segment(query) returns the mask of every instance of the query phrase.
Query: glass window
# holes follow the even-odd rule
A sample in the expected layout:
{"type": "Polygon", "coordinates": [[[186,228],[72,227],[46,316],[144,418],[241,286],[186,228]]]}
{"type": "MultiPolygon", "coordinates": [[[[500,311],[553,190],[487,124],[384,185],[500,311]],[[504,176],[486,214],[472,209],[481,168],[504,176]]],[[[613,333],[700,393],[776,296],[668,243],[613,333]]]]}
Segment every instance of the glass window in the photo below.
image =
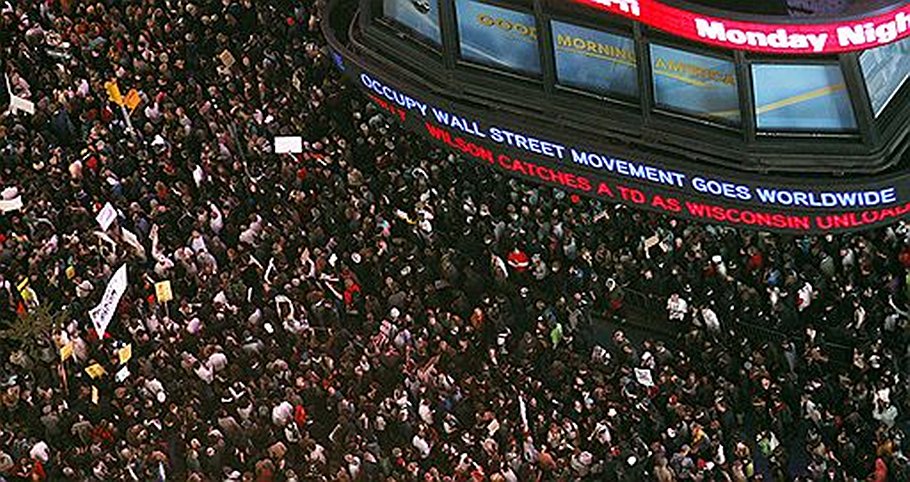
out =
{"type": "Polygon", "coordinates": [[[383,13],[385,17],[391,19],[413,31],[437,46],[441,45],[441,33],[437,0],[383,0],[383,13]]]}
{"type": "Polygon", "coordinates": [[[460,51],[462,58],[485,65],[504,68],[519,72],[536,75],[540,73],[540,66],[535,19],[532,14],[507,9],[471,0],[456,0],[457,23],[460,41],[460,51]]]}
{"type": "Polygon", "coordinates": [[[554,42],[556,70],[558,80],[561,84],[602,93],[615,94],[630,97],[638,97],[638,84],[634,40],[625,37],[554,20],[552,26],[554,42]]]}
{"type": "Polygon", "coordinates": [[[697,116],[734,124],[739,124],[741,118],[734,63],[732,61],[694,53],[674,48],[653,44],[650,49],[655,105],[697,116]]]}
{"type": "Polygon", "coordinates": [[[807,65],[757,64],[752,66],[755,105],[758,130],[851,130],[856,128],[856,122],[850,100],[839,65],[807,65]]]}
{"type": "Polygon", "coordinates": [[[910,38],[901,41],[863,52],[860,57],[860,63],[865,79],[866,86],[876,118],[877,118],[892,99],[910,75],[910,38]]]}

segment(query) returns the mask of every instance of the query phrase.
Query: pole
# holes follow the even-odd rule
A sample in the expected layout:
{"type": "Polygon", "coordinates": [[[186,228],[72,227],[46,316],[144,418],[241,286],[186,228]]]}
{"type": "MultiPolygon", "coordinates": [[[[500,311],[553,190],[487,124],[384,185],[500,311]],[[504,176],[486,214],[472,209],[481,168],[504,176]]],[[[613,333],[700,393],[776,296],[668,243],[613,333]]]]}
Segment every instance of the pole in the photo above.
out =
{"type": "Polygon", "coordinates": [[[68,396],[69,392],[68,391],[68,383],[66,371],[65,366],[65,360],[61,360],[59,365],[60,375],[63,383],[64,393],[68,396]]]}
{"type": "Polygon", "coordinates": [[[126,109],[125,105],[121,104],[120,106],[125,120],[127,125],[127,130],[135,139],[136,135],[136,132],[131,122],[130,116],[126,109]]]}

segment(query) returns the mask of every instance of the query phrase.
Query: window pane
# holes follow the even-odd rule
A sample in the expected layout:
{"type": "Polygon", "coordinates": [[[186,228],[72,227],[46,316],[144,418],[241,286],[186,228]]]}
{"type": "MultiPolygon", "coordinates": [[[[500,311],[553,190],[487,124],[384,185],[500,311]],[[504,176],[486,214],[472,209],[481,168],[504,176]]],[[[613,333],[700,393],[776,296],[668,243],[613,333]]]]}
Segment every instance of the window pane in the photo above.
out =
{"type": "Polygon", "coordinates": [[[860,62],[875,116],[878,117],[910,75],[910,40],[906,39],[898,42],[874,49],[865,51],[860,57],[860,62]]]}
{"type": "Polygon", "coordinates": [[[464,59],[495,67],[501,67],[520,72],[532,74],[540,74],[540,64],[537,45],[537,35],[534,16],[528,13],[519,12],[470,0],[457,0],[456,9],[459,34],[461,55],[464,59]]]}
{"type": "Polygon", "coordinates": [[[856,128],[856,121],[839,65],[777,65],[765,64],[752,66],[757,127],[764,130],[851,130],[856,128]]]}
{"type": "Polygon", "coordinates": [[[558,80],[561,84],[598,92],[633,97],[638,97],[638,84],[634,43],[633,39],[553,20],[552,25],[554,39],[555,59],[558,80]]]}
{"type": "Polygon", "coordinates": [[[408,28],[437,46],[441,45],[441,37],[439,19],[438,4],[437,0],[383,0],[383,10],[384,16],[391,19],[408,28]]]}
{"type": "Polygon", "coordinates": [[[694,115],[733,124],[740,124],[740,110],[734,65],[732,61],[693,53],[652,43],[650,50],[655,101],[656,105],[694,115]]]}

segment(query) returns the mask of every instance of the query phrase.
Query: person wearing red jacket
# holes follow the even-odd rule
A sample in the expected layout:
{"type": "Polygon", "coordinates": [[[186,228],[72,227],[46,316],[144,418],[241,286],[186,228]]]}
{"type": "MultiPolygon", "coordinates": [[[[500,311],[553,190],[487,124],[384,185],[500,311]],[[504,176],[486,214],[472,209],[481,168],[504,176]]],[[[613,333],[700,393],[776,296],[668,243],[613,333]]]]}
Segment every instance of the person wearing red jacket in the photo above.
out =
{"type": "Polygon", "coordinates": [[[307,418],[307,413],[305,409],[302,405],[296,405],[294,412],[294,420],[299,430],[304,430],[307,418]]]}
{"type": "Polygon", "coordinates": [[[522,273],[526,271],[530,264],[529,256],[517,247],[515,247],[507,256],[507,264],[516,271],[522,273]]]}

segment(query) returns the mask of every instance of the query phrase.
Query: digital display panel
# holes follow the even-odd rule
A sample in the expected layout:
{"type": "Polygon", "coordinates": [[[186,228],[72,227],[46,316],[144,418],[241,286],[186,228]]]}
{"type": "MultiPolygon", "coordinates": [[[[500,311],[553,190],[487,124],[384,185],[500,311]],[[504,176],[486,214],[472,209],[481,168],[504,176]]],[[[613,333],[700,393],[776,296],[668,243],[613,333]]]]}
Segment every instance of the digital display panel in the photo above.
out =
{"type": "MultiPolygon", "coordinates": [[[[821,21],[813,19],[806,21],[791,17],[779,17],[781,21],[769,23],[738,20],[710,15],[673,6],[661,0],[569,0],[588,6],[626,17],[669,34],[721,48],[790,55],[808,55],[860,51],[892,43],[910,36],[910,3],[895,8],[873,11],[866,15],[850,16],[841,20],[821,21]]],[[[766,2],[751,0],[737,3],[761,4],[766,2]]]]}
{"type": "Polygon", "coordinates": [[[558,121],[529,122],[522,117],[494,122],[486,119],[487,110],[477,105],[453,103],[429,92],[399,85],[391,78],[360,69],[356,62],[348,62],[343,72],[358,83],[376,106],[398,119],[408,128],[456,154],[463,160],[472,162],[496,172],[600,200],[726,226],[804,234],[832,233],[862,230],[886,225],[910,217],[910,173],[901,171],[884,175],[821,179],[813,176],[783,177],[752,174],[703,166],[677,166],[669,159],[648,159],[644,156],[617,156],[594,145],[576,141],[571,134],[556,128],[558,121]]]}
{"type": "Polygon", "coordinates": [[[404,26],[437,46],[441,45],[441,33],[437,0],[383,0],[383,15],[388,18],[404,26]]]}
{"type": "Polygon", "coordinates": [[[730,124],[740,124],[740,109],[734,63],[732,61],[694,53],[652,43],[650,51],[655,104],[661,107],[730,124]]]}
{"type": "Polygon", "coordinates": [[[517,72],[533,75],[540,75],[540,66],[535,19],[532,14],[508,9],[470,0],[456,0],[457,21],[460,43],[460,52],[463,59],[489,66],[503,68],[517,72]]]}
{"type": "Polygon", "coordinates": [[[869,96],[875,116],[878,117],[910,76],[910,40],[902,40],[902,41],[885,46],[863,52],[860,58],[860,64],[864,75],[869,96]]]}
{"type": "Polygon", "coordinates": [[[857,126],[853,110],[840,67],[836,64],[826,65],[758,64],[752,66],[753,84],[757,128],[761,130],[828,131],[839,131],[854,130],[857,126]]]}
{"type": "Polygon", "coordinates": [[[629,38],[554,20],[552,26],[557,77],[559,82],[564,85],[601,93],[632,97],[638,97],[638,83],[634,40],[629,38]]]}

